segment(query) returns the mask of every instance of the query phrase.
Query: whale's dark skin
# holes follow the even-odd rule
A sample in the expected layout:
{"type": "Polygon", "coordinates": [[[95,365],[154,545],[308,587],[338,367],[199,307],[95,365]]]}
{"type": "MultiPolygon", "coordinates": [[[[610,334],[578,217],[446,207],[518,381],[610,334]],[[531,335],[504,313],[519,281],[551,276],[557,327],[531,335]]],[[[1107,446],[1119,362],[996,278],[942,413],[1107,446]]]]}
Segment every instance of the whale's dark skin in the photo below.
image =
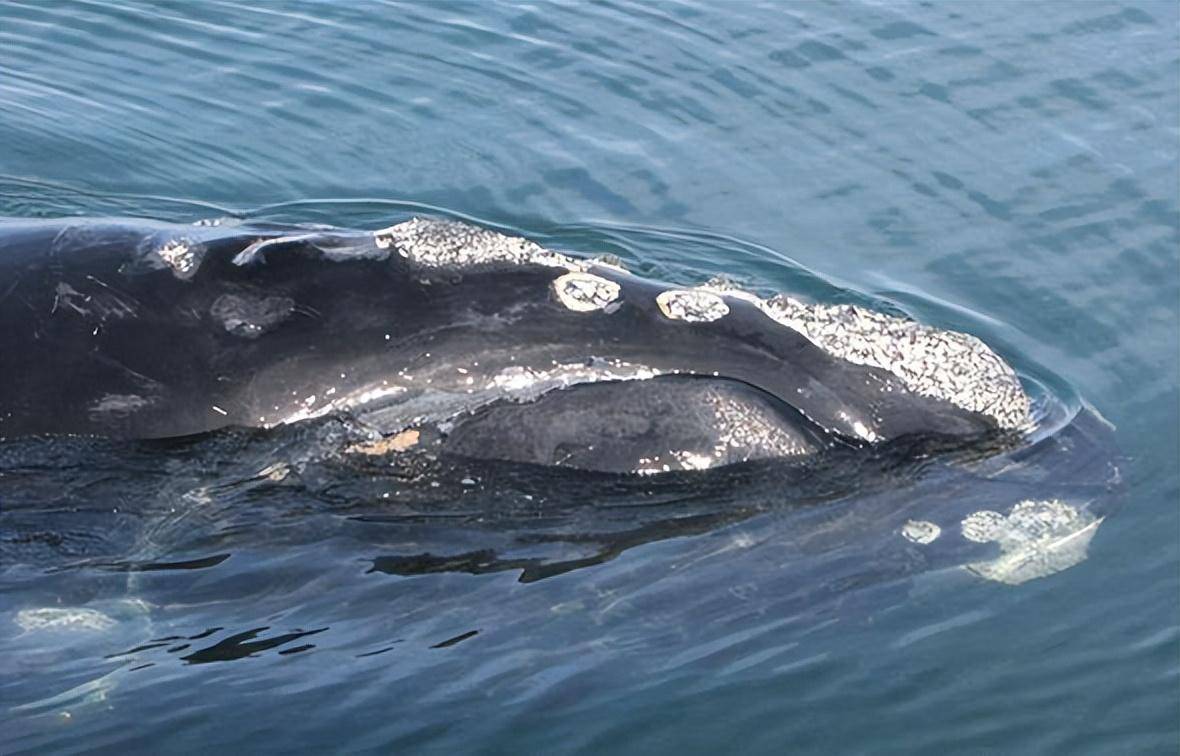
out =
{"type": "MultiPolygon", "coordinates": [[[[766,317],[755,305],[734,299],[726,316],[711,322],[676,321],[662,314],[655,297],[669,287],[604,264],[586,263],[585,271],[620,285],[619,302],[603,311],[575,312],[558,301],[551,284],[565,270],[531,262],[481,262],[459,266],[426,266],[377,244],[371,232],[267,225],[185,226],[133,220],[0,221],[0,438],[45,434],[90,434],[120,438],[160,438],[203,432],[226,426],[264,426],[363,405],[378,428],[388,432],[458,416],[454,448],[494,456],[496,417],[488,415],[504,376],[527,370],[531,376],[561,366],[624,365],[722,383],[740,405],[747,395],[780,408],[781,428],[809,444],[864,443],[866,428],[879,441],[924,436],[972,442],[998,433],[993,418],[909,391],[889,372],[840,359],[766,317]],[[164,252],[178,239],[195,252],[187,263],[169,265],[164,252]]],[[[501,408],[499,420],[521,427],[538,426],[559,408],[573,444],[580,440],[579,421],[620,397],[621,405],[638,406],[628,395],[644,382],[645,402],[659,404],[660,385],[683,392],[683,383],[622,380],[595,394],[593,402],[540,401],[534,420],[501,408]]],[[[523,452],[510,431],[504,434],[506,458],[554,463],[552,452],[523,452]]],[[[622,469],[634,463],[603,449],[608,462],[584,461],[589,468],[622,469]]],[[[678,398],[669,394],[658,411],[664,415],[678,398]]]]}

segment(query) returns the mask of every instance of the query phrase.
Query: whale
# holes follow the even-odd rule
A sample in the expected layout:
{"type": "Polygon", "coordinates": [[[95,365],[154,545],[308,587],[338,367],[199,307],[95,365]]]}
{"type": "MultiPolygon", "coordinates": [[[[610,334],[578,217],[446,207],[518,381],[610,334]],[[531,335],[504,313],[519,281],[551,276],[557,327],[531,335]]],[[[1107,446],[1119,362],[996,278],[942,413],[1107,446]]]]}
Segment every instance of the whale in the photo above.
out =
{"type": "MultiPolygon", "coordinates": [[[[858,626],[915,597],[929,607],[949,591],[982,596],[966,580],[1013,586],[1051,577],[1086,560],[1101,526],[1120,506],[1125,478],[1111,425],[1060,381],[1024,364],[1024,377],[978,338],[865,307],[749,292],[721,279],[688,286],[630,273],[617,261],[550,250],[515,235],[450,219],[411,218],[378,230],[231,221],[185,225],[135,219],[70,219],[0,221],[0,579],[17,648],[33,653],[72,637],[68,652],[101,668],[82,691],[114,685],[113,659],[123,672],[309,651],[315,643],[368,665],[458,646],[493,671],[521,649],[485,642],[506,635],[530,648],[540,623],[563,623],[557,641],[579,656],[615,637],[660,664],[677,662],[675,635],[691,631],[712,642],[750,624],[789,629],[788,646],[853,616],[858,626]]],[[[63,699],[30,692],[13,711],[43,712],[63,699]]]]}
{"type": "Polygon", "coordinates": [[[618,473],[656,473],[703,469],[760,459],[808,457],[836,447],[864,449],[899,443],[961,448],[1019,436],[1031,426],[1031,401],[1014,369],[978,338],[855,305],[811,303],[786,293],[764,298],[719,279],[688,288],[629,273],[616,259],[583,257],[544,248],[530,240],[452,219],[415,217],[379,230],[232,221],[188,225],[118,217],[0,220],[0,438],[87,434],[118,439],[159,439],[203,433],[226,427],[272,428],[326,416],[348,416],[369,431],[368,452],[432,448],[440,453],[618,473]]]}

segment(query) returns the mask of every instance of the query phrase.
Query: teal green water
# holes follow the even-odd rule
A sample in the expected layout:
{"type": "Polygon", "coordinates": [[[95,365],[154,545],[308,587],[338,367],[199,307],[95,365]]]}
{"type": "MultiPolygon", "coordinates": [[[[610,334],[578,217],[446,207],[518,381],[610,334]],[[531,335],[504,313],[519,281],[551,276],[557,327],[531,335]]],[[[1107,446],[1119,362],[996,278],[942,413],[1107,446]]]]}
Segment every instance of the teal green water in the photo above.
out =
{"type": "MultiPolygon", "coordinates": [[[[978,334],[1052,389],[1087,402],[1116,426],[1126,500],[1098,529],[1084,563],[1015,587],[934,572],[870,583],[807,585],[820,569],[775,544],[783,526],[749,526],[759,546],[735,548],[732,530],[647,544],[599,567],[528,585],[509,575],[379,576],[340,540],[300,549],[275,549],[285,526],[238,517],[258,542],[211,569],[135,576],[65,572],[3,577],[0,751],[19,752],[233,751],[762,753],[823,752],[1174,753],[1180,734],[1180,14],[1176,3],[628,3],[10,2],[0,3],[0,216],[131,215],[186,221],[230,215],[376,229],[415,211],[454,214],[517,231],[565,249],[615,252],[646,273],[689,282],[720,272],[764,289],[789,288],[806,268],[836,286],[978,334]],[[158,651],[105,659],[156,638],[258,630],[257,639],[330,627],[316,634],[257,648],[251,658],[188,666],[158,651]],[[14,623],[19,609],[86,606],[112,623],[37,634],[14,623]],[[474,630],[480,633],[435,650],[419,650],[474,630]]],[[[861,558],[865,551],[833,549],[825,559],[861,558]]]]}

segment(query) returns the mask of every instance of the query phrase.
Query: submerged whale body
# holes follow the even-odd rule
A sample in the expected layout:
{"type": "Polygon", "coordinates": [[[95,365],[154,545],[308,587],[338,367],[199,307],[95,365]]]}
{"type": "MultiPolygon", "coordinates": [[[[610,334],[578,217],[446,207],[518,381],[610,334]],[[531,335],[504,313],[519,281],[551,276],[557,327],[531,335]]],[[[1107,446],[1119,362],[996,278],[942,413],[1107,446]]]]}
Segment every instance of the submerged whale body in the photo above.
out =
{"type": "Polygon", "coordinates": [[[610,261],[574,258],[510,236],[450,220],[413,219],[376,232],[265,224],[183,226],[145,221],[64,219],[0,222],[0,354],[0,437],[79,433],[131,440],[180,436],[231,426],[273,427],[321,416],[349,415],[370,433],[362,451],[429,449],[438,453],[612,472],[694,470],[765,458],[803,458],[837,447],[866,448],[921,440],[942,447],[963,448],[1018,434],[1030,426],[1030,401],[1014,371],[978,339],[853,306],[812,305],[784,295],[765,300],[722,283],[682,289],[632,275],[610,261]]]}

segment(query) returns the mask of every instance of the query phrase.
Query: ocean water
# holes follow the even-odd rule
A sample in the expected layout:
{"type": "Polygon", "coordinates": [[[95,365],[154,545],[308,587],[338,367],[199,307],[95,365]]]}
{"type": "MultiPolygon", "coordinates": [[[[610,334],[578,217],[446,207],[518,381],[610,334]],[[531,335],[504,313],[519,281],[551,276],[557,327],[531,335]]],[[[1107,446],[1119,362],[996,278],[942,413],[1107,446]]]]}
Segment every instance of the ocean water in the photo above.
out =
{"type": "MultiPolygon", "coordinates": [[[[25,2],[0,3],[0,216],[127,215],[185,222],[226,217],[377,228],[416,214],[462,217],[577,252],[615,254],[644,274],[688,284],[721,273],[754,289],[882,305],[985,338],[1017,367],[1049,416],[1091,419],[1059,422],[1018,482],[937,471],[895,487],[796,506],[803,496],[768,473],[651,484],[680,525],[561,499],[561,480],[529,481],[562,505],[563,524],[583,534],[626,520],[637,526],[602,557],[552,575],[485,561],[446,566],[405,555],[506,549],[515,532],[384,520],[376,471],[305,464],[296,484],[268,485],[276,458],[289,463],[332,424],[261,437],[230,432],[177,444],[123,445],[84,441],[0,444],[0,749],[5,753],[162,751],[583,753],[830,752],[1175,753],[1180,737],[1180,11],[1174,2],[728,3],[25,2]],[[899,539],[898,522],[1067,490],[1102,514],[1083,562],[1015,586],[966,571],[955,554],[941,562],[899,539]]],[[[609,500],[634,503],[649,491],[623,486],[609,500]]]]}

